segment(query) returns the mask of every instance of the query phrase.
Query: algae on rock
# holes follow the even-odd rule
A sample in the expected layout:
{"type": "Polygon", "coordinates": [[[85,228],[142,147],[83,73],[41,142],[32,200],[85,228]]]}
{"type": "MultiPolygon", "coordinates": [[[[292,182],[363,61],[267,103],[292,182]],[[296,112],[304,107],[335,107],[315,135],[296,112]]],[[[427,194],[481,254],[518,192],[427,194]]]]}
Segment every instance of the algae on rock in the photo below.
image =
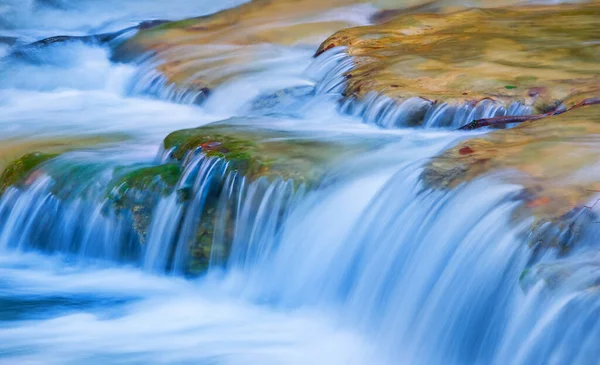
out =
{"type": "MultiPolygon", "coordinates": [[[[176,219],[177,231],[174,241],[183,252],[177,255],[186,257],[180,269],[188,275],[197,275],[205,272],[212,260],[225,262],[230,253],[236,232],[243,227],[238,226],[237,218],[243,208],[252,213],[247,219],[256,219],[260,211],[272,211],[275,226],[282,222],[289,203],[295,194],[317,184],[332,162],[346,154],[353,155],[381,146],[381,139],[367,144],[364,140],[356,141],[348,138],[316,140],[307,134],[251,126],[253,121],[232,119],[225,122],[172,132],[163,141],[164,154],[160,159],[166,163],[155,166],[132,166],[115,169],[114,177],[107,190],[107,196],[113,208],[131,215],[133,227],[142,244],[147,240],[148,233],[158,202],[174,193],[178,194],[177,203],[181,212],[176,219]],[[274,203],[262,199],[277,190],[282,198],[274,203]],[[197,167],[197,162],[210,164],[213,168],[203,170],[197,167]],[[210,171],[211,176],[195,176],[210,171]],[[250,196],[246,195],[252,185],[250,196]]],[[[171,252],[171,259],[175,260],[176,252],[171,252]]]]}
{"type": "Polygon", "coordinates": [[[49,154],[38,152],[32,152],[34,153],[29,153],[14,161],[8,164],[0,176],[0,195],[4,193],[8,187],[24,182],[33,171],[41,165],[49,160],[59,155],[55,154],[49,154]]]}
{"type": "Polygon", "coordinates": [[[117,193],[124,194],[127,190],[132,189],[140,191],[151,191],[156,192],[164,196],[171,193],[181,174],[181,168],[178,164],[172,163],[157,166],[143,167],[132,170],[119,177],[118,180],[113,183],[113,187],[116,187],[117,193]]]}
{"type": "Polygon", "coordinates": [[[251,181],[261,177],[290,179],[297,183],[314,183],[325,171],[325,165],[344,153],[356,153],[370,147],[366,144],[341,142],[333,140],[316,140],[297,134],[274,130],[253,128],[234,124],[235,120],[230,122],[204,126],[198,128],[176,131],[167,136],[164,141],[164,149],[170,151],[173,159],[181,161],[188,153],[198,151],[209,157],[217,157],[222,158],[229,163],[231,170],[238,170],[241,175],[247,176],[251,181]]]}
{"type": "Polygon", "coordinates": [[[126,135],[111,134],[101,135],[82,136],[76,137],[72,136],[66,137],[31,137],[25,138],[21,137],[3,138],[0,135],[0,173],[6,165],[6,164],[24,155],[33,151],[48,154],[58,154],[80,148],[86,148],[103,144],[127,139],[126,135]]]}
{"type": "Polygon", "coordinates": [[[181,167],[176,162],[162,165],[129,169],[124,174],[120,175],[122,168],[115,171],[118,177],[108,186],[108,198],[113,204],[115,208],[129,210],[133,219],[134,228],[138,235],[141,243],[145,243],[151,219],[153,210],[159,199],[172,193],[181,175],[181,167]]]}

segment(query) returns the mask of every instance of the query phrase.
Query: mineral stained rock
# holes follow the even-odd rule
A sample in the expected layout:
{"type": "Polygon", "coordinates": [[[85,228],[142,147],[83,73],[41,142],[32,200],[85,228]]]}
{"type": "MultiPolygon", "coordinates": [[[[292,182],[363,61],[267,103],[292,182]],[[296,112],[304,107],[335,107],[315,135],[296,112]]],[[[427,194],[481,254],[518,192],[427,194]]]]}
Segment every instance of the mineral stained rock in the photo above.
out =
{"type": "Polygon", "coordinates": [[[399,103],[411,98],[420,98],[433,104],[475,104],[484,100],[491,100],[505,106],[516,102],[528,107],[531,113],[543,113],[563,103],[568,107],[591,95],[600,96],[600,46],[597,41],[600,37],[600,3],[589,3],[572,5],[532,6],[485,9],[471,9],[444,14],[426,13],[401,15],[383,24],[345,29],[334,34],[320,46],[317,55],[331,48],[343,46],[354,62],[354,68],[345,75],[347,80],[345,96],[360,101],[370,94],[384,95],[399,103]]]}

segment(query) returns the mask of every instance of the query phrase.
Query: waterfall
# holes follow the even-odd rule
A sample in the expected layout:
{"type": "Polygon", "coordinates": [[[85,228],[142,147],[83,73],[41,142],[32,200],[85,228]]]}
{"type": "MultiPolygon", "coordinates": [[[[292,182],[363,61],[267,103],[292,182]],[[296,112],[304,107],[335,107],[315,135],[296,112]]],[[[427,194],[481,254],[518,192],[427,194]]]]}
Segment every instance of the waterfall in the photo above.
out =
{"type": "MultiPolygon", "coordinates": [[[[417,97],[411,97],[400,100],[394,100],[381,93],[370,92],[362,98],[351,95],[346,95],[342,98],[339,108],[341,112],[362,119],[365,123],[372,124],[385,128],[398,128],[419,126],[425,128],[448,128],[457,129],[472,120],[510,115],[524,115],[531,114],[530,108],[517,102],[512,103],[507,106],[492,100],[485,99],[478,102],[460,104],[439,102],[417,97]]],[[[321,75],[317,88],[317,94],[324,94],[328,93],[343,94],[346,82],[346,75],[354,68],[354,61],[345,51],[345,47],[335,47],[320,54],[311,66],[310,73],[321,75]]]]}
{"type": "MultiPolygon", "coordinates": [[[[377,153],[337,166],[315,189],[308,191],[289,180],[249,180],[230,167],[227,161],[191,151],[183,161],[183,172],[172,193],[159,197],[153,205],[145,241],[136,230],[135,210],[117,209],[105,195],[117,169],[112,165],[79,166],[67,155],[43,165],[23,186],[8,189],[0,201],[0,243],[4,248],[68,253],[84,261],[93,258],[129,262],[150,272],[186,275],[201,272],[221,272],[231,291],[244,294],[248,299],[284,308],[320,307],[335,308],[341,317],[377,340],[381,357],[413,364],[449,363],[543,364],[556,360],[585,364],[599,355],[593,339],[598,332],[597,266],[594,261],[580,262],[590,255],[584,250],[560,259],[550,251],[538,259],[522,241],[531,224],[528,220],[516,223],[510,218],[521,203],[521,186],[506,184],[490,175],[447,192],[427,189],[420,180],[424,163],[447,144],[446,136],[434,138],[414,135],[377,153]],[[549,267],[574,276],[549,282],[543,278],[549,267]],[[541,273],[528,284],[522,277],[526,271],[541,273]],[[78,175],[76,190],[70,179],[78,175]]],[[[591,230],[581,239],[589,245],[596,241],[598,230],[591,230]]],[[[157,163],[169,161],[172,150],[158,152],[157,163]]]]}
{"type": "MultiPolygon", "coordinates": [[[[597,270],[581,272],[578,277],[552,289],[540,282],[533,290],[524,290],[520,277],[530,259],[531,252],[521,239],[521,233],[530,229],[527,220],[515,225],[511,220],[512,211],[519,205],[520,186],[504,184],[491,178],[484,178],[449,193],[426,191],[419,181],[420,162],[405,162],[397,165],[309,194],[288,218],[276,252],[266,264],[257,265],[246,285],[251,288],[249,296],[286,306],[312,305],[338,308],[347,319],[371,334],[394,361],[413,364],[507,364],[545,364],[553,361],[585,364],[598,357],[598,349],[592,339],[598,332],[598,297],[582,281],[596,286],[597,270]]],[[[550,253],[542,262],[552,262],[550,253]]],[[[584,239],[594,242],[595,234],[584,239]]]]}
{"type": "MultiPolygon", "coordinates": [[[[332,48],[313,58],[315,47],[295,42],[292,33],[320,28],[321,20],[333,20],[323,28],[366,23],[377,10],[370,5],[343,8],[304,18],[289,17],[286,42],[204,42],[162,48],[136,57],[130,64],[119,63],[119,48],[141,21],[179,18],[210,13],[244,1],[156,1],[10,1],[0,6],[0,25],[6,25],[0,38],[0,173],[10,166],[24,167],[5,184],[0,175],[0,364],[180,364],[343,365],[598,364],[600,357],[600,232],[596,208],[580,206],[555,220],[536,216],[527,205],[531,196],[513,177],[526,171],[493,171],[451,186],[433,185],[426,178],[430,163],[448,158],[447,149],[475,136],[481,142],[491,130],[453,131],[472,119],[532,113],[523,103],[503,104],[488,99],[464,104],[443,103],[416,97],[395,100],[381,94],[345,95],[347,74],[356,66],[345,48],[332,48]],[[88,35],[131,29],[108,43],[65,42],[42,47],[17,48],[50,35],[88,35]],[[43,162],[28,170],[19,157],[35,151],[46,154],[43,162]],[[537,242],[544,234],[558,239],[556,245],[537,242]],[[174,75],[163,71],[168,61],[176,63],[174,75]]],[[[256,29],[262,31],[262,17],[256,17],[256,29]]],[[[237,31],[235,20],[226,26],[237,31]]]]}
{"type": "MultiPolygon", "coordinates": [[[[115,203],[111,183],[119,173],[118,166],[85,166],[67,157],[48,163],[35,173],[30,185],[19,188],[10,188],[0,199],[0,246],[25,251],[32,249],[73,254],[82,259],[96,258],[134,263],[151,272],[184,274],[196,271],[203,272],[209,267],[225,267],[231,250],[236,262],[243,266],[253,252],[267,250],[271,237],[276,237],[282,221],[298,196],[303,194],[303,185],[296,186],[289,180],[268,181],[264,178],[249,182],[223,159],[189,154],[184,163],[183,173],[173,193],[166,196],[158,196],[141,191],[134,192],[133,203],[115,203]],[[69,180],[77,176],[77,187],[69,180]],[[147,229],[138,228],[147,224],[147,229]]],[[[163,151],[157,157],[157,161],[168,161],[170,151],[163,151]]]]}

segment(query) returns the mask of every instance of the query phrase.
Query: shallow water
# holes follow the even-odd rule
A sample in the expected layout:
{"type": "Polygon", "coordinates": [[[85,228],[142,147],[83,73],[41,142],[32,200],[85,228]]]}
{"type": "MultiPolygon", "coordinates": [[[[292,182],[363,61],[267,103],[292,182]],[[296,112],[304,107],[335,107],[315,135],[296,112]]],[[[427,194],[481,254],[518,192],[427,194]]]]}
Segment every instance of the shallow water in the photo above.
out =
{"type": "Polygon", "coordinates": [[[144,1],[143,4],[135,0],[106,0],[102,1],[88,0],[4,0],[0,5],[0,35],[16,37],[23,41],[31,41],[43,38],[60,35],[86,35],[117,31],[137,24],[142,21],[155,20],[177,20],[190,17],[205,15],[242,4],[247,1],[241,0],[223,0],[217,1],[203,0],[199,1],[187,0],[178,0],[169,2],[168,7],[163,1],[157,0],[144,1]]]}
{"type": "MultiPolygon", "coordinates": [[[[261,62],[234,70],[237,76],[216,89],[201,107],[172,97],[166,89],[151,90],[151,70],[141,65],[111,63],[109,46],[67,42],[10,55],[21,43],[58,34],[90,34],[118,30],[148,19],[174,19],[210,13],[241,2],[187,1],[103,2],[67,1],[11,1],[0,4],[0,35],[18,37],[17,46],[0,46],[0,114],[0,143],[10,146],[66,138],[109,136],[109,143],[78,148],[47,166],[61,172],[63,186],[70,187],[67,203],[57,201],[53,176],[44,175],[24,190],[10,189],[0,199],[0,363],[5,364],[353,364],[597,364],[600,353],[595,341],[600,333],[598,295],[584,285],[597,281],[598,271],[593,268],[551,290],[540,281],[525,291],[519,278],[532,254],[522,240],[528,221],[515,224],[511,219],[521,187],[504,183],[499,176],[486,177],[447,193],[425,190],[419,177],[424,163],[441,150],[470,135],[442,129],[381,129],[339,106],[340,74],[348,65],[337,49],[315,60],[310,46],[260,45],[261,62]],[[174,196],[162,198],[155,208],[160,213],[152,220],[146,247],[133,249],[122,219],[102,210],[108,172],[119,165],[150,164],[166,157],[160,142],[170,132],[238,116],[247,117],[246,124],[282,130],[319,140],[376,141],[380,148],[335,161],[315,190],[291,192],[287,183],[249,183],[220,169],[218,162],[194,159],[187,166],[198,211],[209,179],[221,179],[227,187],[220,204],[238,204],[239,224],[229,260],[213,256],[207,276],[185,279],[176,268],[168,268],[166,247],[177,246],[172,233],[182,211],[174,196]],[[86,168],[78,176],[60,168],[64,165],[86,168]],[[258,212],[244,208],[252,198],[260,202],[258,212]],[[289,198],[285,213],[279,210],[289,198]]],[[[583,261],[599,232],[592,228],[583,239],[587,244],[571,258],[559,258],[551,251],[540,260],[550,266],[583,261]]],[[[362,23],[353,12],[339,13],[362,23]]],[[[201,212],[187,211],[190,221],[201,212]]]]}

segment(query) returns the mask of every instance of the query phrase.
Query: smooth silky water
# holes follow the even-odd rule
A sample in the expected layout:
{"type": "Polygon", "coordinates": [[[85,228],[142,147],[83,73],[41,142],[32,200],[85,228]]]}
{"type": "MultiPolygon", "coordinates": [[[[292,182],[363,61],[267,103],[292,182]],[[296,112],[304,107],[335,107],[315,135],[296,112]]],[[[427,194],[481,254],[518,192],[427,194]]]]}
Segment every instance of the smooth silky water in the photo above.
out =
{"type": "MultiPolygon", "coordinates": [[[[22,43],[59,33],[84,34],[121,29],[143,20],[203,15],[241,2],[152,2],[59,1],[8,1],[0,5],[0,34],[16,38],[16,44],[0,46],[0,117],[0,143],[13,146],[55,139],[106,136],[108,142],[66,153],[46,166],[56,173],[40,176],[25,190],[9,188],[0,200],[0,364],[212,364],[594,364],[600,357],[599,298],[591,291],[581,290],[580,283],[597,281],[597,271],[588,270],[551,291],[540,284],[524,292],[518,279],[531,256],[521,234],[528,224],[510,221],[521,187],[504,183],[496,175],[480,179],[447,193],[426,191],[419,178],[426,160],[467,135],[440,129],[381,129],[362,122],[397,127],[404,111],[382,111],[382,101],[373,100],[367,110],[353,113],[337,105],[342,73],[350,66],[340,50],[331,50],[314,61],[312,48],[262,45],[265,62],[215,90],[201,107],[150,88],[153,75],[147,67],[110,63],[108,47],[75,42],[59,43],[21,55],[10,55],[22,43]],[[160,142],[169,132],[225,119],[234,116],[253,116],[252,123],[311,134],[314,138],[379,139],[389,141],[380,149],[347,159],[338,159],[317,187],[310,190],[283,180],[251,182],[229,170],[223,160],[198,156],[187,158],[179,185],[190,185],[193,198],[189,209],[183,210],[175,194],[161,198],[156,206],[143,250],[136,246],[126,228],[129,217],[117,216],[107,206],[105,194],[111,171],[118,165],[151,164],[169,159],[160,142]],[[234,239],[229,256],[218,249],[228,221],[219,218],[208,274],[197,279],[184,276],[185,236],[194,234],[206,196],[215,182],[223,185],[217,204],[217,217],[233,207],[236,213],[234,239]],[[257,97],[286,88],[297,90],[280,104],[256,106],[257,97]]],[[[544,258],[549,263],[585,265],[585,248],[566,259],[544,258]]],[[[497,115],[507,111],[484,107],[463,113],[497,115]]],[[[443,109],[429,111],[431,127],[444,116],[443,109]]],[[[598,238],[593,228],[582,238],[590,247],[598,238]]]]}

